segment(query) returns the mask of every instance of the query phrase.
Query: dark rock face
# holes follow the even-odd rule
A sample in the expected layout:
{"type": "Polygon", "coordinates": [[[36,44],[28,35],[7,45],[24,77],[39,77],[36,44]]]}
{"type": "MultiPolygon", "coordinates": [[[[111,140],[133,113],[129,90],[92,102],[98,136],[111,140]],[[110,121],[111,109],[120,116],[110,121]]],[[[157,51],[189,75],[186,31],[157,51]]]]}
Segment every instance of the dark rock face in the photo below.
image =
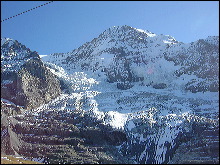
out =
{"type": "Polygon", "coordinates": [[[117,83],[117,88],[120,89],[124,90],[129,89],[134,86],[133,85],[133,84],[129,82],[126,82],[122,83],[117,83]]]}
{"type": "MultiPolygon", "coordinates": [[[[115,58],[114,62],[109,68],[105,69],[107,77],[107,81],[110,82],[124,82],[125,85],[125,82],[134,82],[136,77],[132,72],[130,68],[131,60],[126,59],[124,56],[119,56],[122,54],[118,53],[121,54],[116,58],[115,58]]],[[[138,79],[135,80],[138,81],[138,79]]],[[[128,87],[127,89],[129,89],[128,87]]]]}
{"type": "Polygon", "coordinates": [[[18,105],[24,106],[26,109],[30,109],[35,108],[45,103],[46,103],[55,98],[61,93],[60,84],[59,80],[48,70],[41,60],[37,52],[32,52],[23,45],[22,45],[16,41],[9,41],[13,43],[4,42],[6,43],[2,45],[3,50],[2,51],[2,61],[3,67],[2,65],[1,80],[1,98],[3,98],[13,102],[18,105]],[[19,61],[18,65],[15,63],[19,61]],[[7,66],[10,64],[11,67],[7,66]]]}
{"type": "Polygon", "coordinates": [[[18,115],[22,113],[22,108],[18,106],[11,104],[6,104],[6,102],[2,101],[1,100],[1,105],[2,111],[3,113],[9,116],[14,115],[18,115]]]}
{"type": "Polygon", "coordinates": [[[161,83],[153,85],[153,88],[158,89],[163,89],[167,87],[168,86],[164,83],[161,83]]]}
{"type": "Polygon", "coordinates": [[[185,90],[188,90],[192,92],[192,93],[201,92],[211,91],[212,92],[218,92],[219,90],[219,82],[217,80],[213,79],[210,79],[212,80],[208,80],[212,83],[207,83],[207,81],[203,81],[199,82],[196,80],[192,80],[188,82],[185,86],[185,90]]]}
{"type": "Polygon", "coordinates": [[[219,164],[219,126],[213,125],[209,123],[194,123],[192,126],[193,136],[179,146],[179,147],[175,152],[173,158],[167,163],[170,164],[219,164]]]}
{"type": "Polygon", "coordinates": [[[86,141],[90,144],[97,145],[101,145],[105,144],[110,145],[119,145],[125,141],[127,140],[125,133],[124,133],[120,131],[112,131],[114,130],[105,131],[101,128],[95,128],[91,127],[93,128],[87,128],[82,130],[81,133],[84,138],[89,139],[89,141],[86,141]]]}

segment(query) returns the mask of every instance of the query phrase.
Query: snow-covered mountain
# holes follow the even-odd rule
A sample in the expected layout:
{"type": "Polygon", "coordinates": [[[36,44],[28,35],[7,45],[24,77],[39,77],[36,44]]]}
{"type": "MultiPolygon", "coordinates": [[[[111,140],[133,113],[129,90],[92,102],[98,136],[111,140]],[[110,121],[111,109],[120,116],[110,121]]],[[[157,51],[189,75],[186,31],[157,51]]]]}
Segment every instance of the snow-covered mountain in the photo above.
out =
{"type": "Polygon", "coordinates": [[[66,53],[56,53],[41,57],[41,59],[48,70],[58,77],[60,81],[62,92],[60,96],[46,104],[42,104],[40,107],[32,109],[32,113],[39,117],[41,113],[49,113],[54,110],[58,111],[68,116],[72,112],[80,112],[82,116],[91,117],[94,121],[122,132],[126,135],[127,140],[115,146],[122,156],[128,156],[131,160],[137,163],[169,163],[172,159],[173,155],[178,147],[188,139],[194,137],[194,133],[204,124],[212,126],[218,127],[219,114],[218,110],[219,106],[219,100],[218,96],[219,92],[219,66],[218,62],[219,58],[219,37],[215,36],[200,40],[187,44],[177,41],[172,37],[168,35],[158,35],[145,30],[137,29],[126,25],[124,26],[115,26],[108,29],[102,33],[96,38],[78,48],[66,53]]]}
{"type": "Polygon", "coordinates": [[[22,65],[26,62],[32,59],[39,59],[39,54],[38,56],[37,52],[33,52],[28,48],[25,47],[25,45],[23,45],[17,41],[9,38],[1,38],[1,61],[2,67],[1,67],[3,71],[16,71],[20,70],[22,65]]]}
{"type": "Polygon", "coordinates": [[[49,55],[49,56],[42,59],[46,61],[62,67],[69,73],[73,73],[79,70],[89,74],[90,75],[97,75],[96,79],[101,81],[104,79],[109,82],[117,82],[120,89],[126,89],[132,86],[134,82],[138,82],[144,85],[149,85],[161,88],[169,86],[190,90],[194,92],[201,91],[218,91],[218,82],[216,81],[219,73],[218,70],[218,65],[219,51],[218,47],[219,37],[212,37],[187,44],[182,43],[177,41],[172,37],[168,35],[157,35],[148,31],[133,28],[129,26],[118,26],[109,28],[96,38],[71,52],[65,53],[57,53],[49,55]],[[194,89],[194,85],[197,84],[198,89],[194,89]],[[126,86],[126,82],[130,84],[126,86]]]}
{"type": "Polygon", "coordinates": [[[167,162],[171,159],[166,153],[171,153],[178,144],[178,137],[183,133],[190,132],[190,124],[185,124],[189,121],[197,121],[198,116],[207,117],[213,119],[218,119],[218,100],[219,82],[218,77],[219,71],[219,66],[218,62],[219,56],[219,37],[210,37],[187,44],[177,41],[172,37],[168,35],[158,35],[144,30],[133,28],[129,26],[115,26],[108,29],[90,42],[86,43],[77,49],[67,53],[55,53],[42,58],[46,63],[53,73],[59,76],[70,84],[72,91],[76,91],[81,93],[77,96],[78,104],[83,102],[81,109],[85,110],[106,124],[110,124],[112,127],[125,130],[130,140],[126,143],[119,147],[122,153],[126,155],[130,154],[137,163],[162,163],[167,162]],[[168,149],[166,145],[170,146],[168,149]]]}

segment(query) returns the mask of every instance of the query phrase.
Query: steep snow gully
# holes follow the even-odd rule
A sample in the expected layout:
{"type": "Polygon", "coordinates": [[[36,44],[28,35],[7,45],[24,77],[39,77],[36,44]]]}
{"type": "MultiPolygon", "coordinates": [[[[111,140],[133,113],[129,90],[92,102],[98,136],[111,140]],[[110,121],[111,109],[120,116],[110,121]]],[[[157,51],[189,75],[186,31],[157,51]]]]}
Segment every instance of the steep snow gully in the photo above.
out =
{"type": "Polygon", "coordinates": [[[219,42],[218,37],[212,37],[187,44],[177,41],[172,37],[168,35],[157,35],[151,32],[126,26],[115,26],[108,29],[90,42],[86,43],[77,49],[67,53],[56,53],[48,55],[41,55],[41,59],[50,71],[55,74],[64,85],[61,96],[30,111],[37,116],[41,111],[57,109],[66,113],[73,111],[82,111],[105,125],[109,125],[116,130],[124,131],[127,137],[127,141],[117,147],[118,152],[122,155],[128,156],[136,163],[157,164],[170,163],[178,147],[188,141],[186,140],[195,137],[195,124],[208,124],[218,128],[219,115],[218,66],[217,62],[219,57],[218,46],[219,42]]]}

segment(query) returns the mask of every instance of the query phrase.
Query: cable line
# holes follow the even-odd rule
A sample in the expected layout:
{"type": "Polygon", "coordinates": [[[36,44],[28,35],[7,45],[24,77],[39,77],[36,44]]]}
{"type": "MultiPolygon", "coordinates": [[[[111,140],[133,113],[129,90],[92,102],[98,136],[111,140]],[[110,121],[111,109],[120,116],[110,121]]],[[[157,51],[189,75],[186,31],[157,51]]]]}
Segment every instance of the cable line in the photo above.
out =
{"type": "Polygon", "coordinates": [[[51,2],[48,2],[44,4],[38,6],[31,9],[30,9],[18,14],[11,17],[9,17],[5,19],[1,20],[1,22],[5,21],[18,16],[22,14],[26,13],[38,8],[46,5],[53,2],[54,1],[49,1],[51,2]]]}

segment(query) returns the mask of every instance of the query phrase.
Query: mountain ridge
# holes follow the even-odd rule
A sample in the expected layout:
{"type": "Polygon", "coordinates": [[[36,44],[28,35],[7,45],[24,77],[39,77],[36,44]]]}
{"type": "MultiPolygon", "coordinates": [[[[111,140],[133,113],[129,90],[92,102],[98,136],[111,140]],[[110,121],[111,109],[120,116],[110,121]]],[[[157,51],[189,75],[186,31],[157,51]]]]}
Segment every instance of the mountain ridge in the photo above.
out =
{"type": "MultiPolygon", "coordinates": [[[[199,68],[199,64],[195,66],[189,62],[195,59],[198,62],[206,63],[207,67],[203,66],[202,70],[209,70],[209,76],[212,72],[216,77],[219,72],[215,69],[219,66],[213,61],[218,60],[218,56],[212,57],[209,55],[210,61],[203,57],[199,58],[201,50],[202,51],[207,53],[202,56],[207,56],[208,54],[218,54],[218,37],[210,37],[186,44],[177,41],[168,35],[154,35],[149,37],[146,33],[129,26],[115,26],[117,27],[112,27],[106,30],[96,38],[91,41],[72,51],[67,53],[57,53],[49,55],[51,59],[41,58],[47,62],[51,62],[60,66],[66,67],[66,71],[68,69],[74,71],[74,69],[79,68],[84,71],[92,70],[91,71],[101,75],[103,71],[107,76],[109,82],[114,82],[121,81],[125,78],[117,72],[121,72],[128,77],[128,81],[135,81],[138,79],[143,81],[146,85],[151,83],[149,82],[145,82],[147,78],[140,74],[143,70],[147,70],[149,76],[157,64],[156,60],[162,61],[168,65],[172,66],[174,62],[174,69],[178,65],[180,69],[173,70],[171,74],[175,73],[178,77],[184,73],[190,74],[191,67],[192,69],[199,68]],[[126,68],[118,68],[119,64],[128,66],[126,68]],[[189,61],[185,64],[179,62],[181,61],[189,61]],[[208,52],[207,49],[212,50],[212,52],[208,52]],[[188,59],[189,54],[193,54],[188,59]],[[210,64],[214,62],[214,66],[210,64]]],[[[167,68],[163,68],[163,64],[159,64],[163,72],[167,68]]],[[[200,90],[205,90],[203,86],[200,90]]],[[[199,75],[199,77],[205,77],[205,76],[199,75]]]]}

